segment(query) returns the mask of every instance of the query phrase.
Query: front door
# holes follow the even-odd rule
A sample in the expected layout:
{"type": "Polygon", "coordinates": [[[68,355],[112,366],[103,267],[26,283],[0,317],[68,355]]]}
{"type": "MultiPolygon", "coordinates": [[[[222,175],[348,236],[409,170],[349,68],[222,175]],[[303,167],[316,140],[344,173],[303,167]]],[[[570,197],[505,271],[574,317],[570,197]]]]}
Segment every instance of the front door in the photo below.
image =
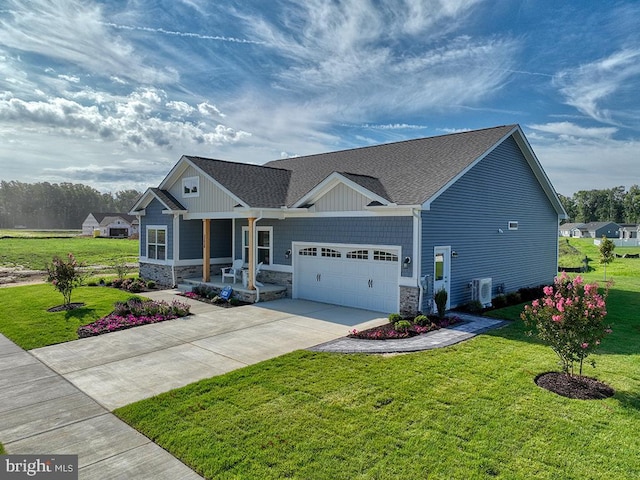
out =
{"type": "Polygon", "coordinates": [[[443,289],[448,293],[446,309],[450,309],[450,270],[451,248],[450,246],[438,246],[434,248],[434,293],[442,289],[443,289]]]}

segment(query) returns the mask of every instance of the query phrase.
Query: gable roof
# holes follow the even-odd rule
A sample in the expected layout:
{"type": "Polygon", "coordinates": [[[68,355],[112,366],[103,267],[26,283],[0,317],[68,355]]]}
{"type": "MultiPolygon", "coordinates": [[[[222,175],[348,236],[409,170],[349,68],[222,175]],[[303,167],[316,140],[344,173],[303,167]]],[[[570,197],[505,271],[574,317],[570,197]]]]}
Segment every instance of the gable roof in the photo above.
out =
{"type": "Polygon", "coordinates": [[[287,193],[291,174],[289,170],[206,158],[189,156],[183,156],[190,162],[235,195],[249,206],[253,207],[278,208],[286,204],[287,193]]]}
{"type": "Polygon", "coordinates": [[[560,225],[560,229],[562,230],[566,230],[579,229],[585,226],[585,224],[583,223],[565,223],[560,225]]]}
{"type": "Polygon", "coordinates": [[[154,199],[156,199],[162,203],[166,208],[168,210],[172,212],[185,212],[188,210],[176,200],[170,192],[157,188],[153,187],[147,189],[138,199],[131,209],[130,215],[138,214],[154,199]]]}
{"type": "Polygon", "coordinates": [[[322,180],[333,172],[357,172],[357,176],[361,178],[367,177],[377,179],[379,194],[394,203],[402,205],[416,205],[424,203],[434,195],[444,186],[516,128],[515,124],[479,130],[405,141],[342,151],[279,160],[268,162],[265,166],[291,170],[291,176],[286,205],[292,205],[322,180]]]}
{"type": "Polygon", "coordinates": [[[127,213],[114,213],[108,212],[110,213],[101,212],[95,213],[97,212],[91,212],[88,214],[93,216],[99,224],[107,217],[120,217],[124,220],[130,223],[130,224],[136,220],[136,217],[127,213]]]}
{"type": "Polygon", "coordinates": [[[618,228],[620,227],[617,223],[610,221],[606,221],[604,222],[590,222],[585,224],[581,227],[580,228],[584,230],[590,231],[594,231],[610,225],[612,225],[618,228]]]}

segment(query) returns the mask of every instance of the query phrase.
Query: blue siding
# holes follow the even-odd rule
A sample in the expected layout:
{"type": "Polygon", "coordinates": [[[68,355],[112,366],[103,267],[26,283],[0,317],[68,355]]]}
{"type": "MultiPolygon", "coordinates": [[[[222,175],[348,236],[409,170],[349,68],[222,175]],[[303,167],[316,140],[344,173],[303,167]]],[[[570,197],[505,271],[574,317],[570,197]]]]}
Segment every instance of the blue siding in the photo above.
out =
{"type": "Polygon", "coordinates": [[[173,216],[169,214],[163,214],[162,211],[165,208],[158,200],[154,199],[150,203],[145,209],[146,215],[141,217],[140,234],[140,254],[146,257],[146,229],[148,225],[167,226],[167,247],[166,251],[168,260],[173,258],[173,216]]]}
{"type": "MultiPolygon", "coordinates": [[[[265,219],[258,222],[258,226],[273,226],[273,258],[274,264],[291,265],[292,260],[285,258],[285,252],[292,247],[292,242],[305,242],[384,245],[398,245],[402,247],[402,256],[413,256],[413,222],[412,217],[351,217],[345,218],[335,217],[303,218],[280,220],[265,219]]],[[[247,225],[247,221],[236,221],[236,228],[235,249],[236,255],[241,256],[242,242],[242,227],[247,225]]],[[[402,269],[402,276],[412,276],[412,268],[402,269]]]]}
{"type": "Polygon", "coordinates": [[[450,296],[452,306],[463,304],[471,300],[470,281],[474,278],[491,277],[493,281],[494,295],[498,284],[504,284],[505,292],[514,291],[521,287],[538,285],[551,282],[557,273],[558,216],[531,170],[514,140],[510,137],[468,172],[431,204],[431,210],[422,212],[422,273],[433,275],[433,247],[450,245],[459,256],[451,259],[450,296]],[[508,221],[518,221],[518,230],[508,230],[508,221]]]}
{"type": "MultiPolygon", "coordinates": [[[[181,216],[180,223],[180,260],[195,259],[202,259],[202,243],[203,237],[202,232],[203,220],[184,220],[181,216]]],[[[232,221],[229,219],[218,219],[216,220],[211,220],[210,229],[211,246],[210,255],[211,258],[222,258],[231,257],[232,253],[232,221]]]]}

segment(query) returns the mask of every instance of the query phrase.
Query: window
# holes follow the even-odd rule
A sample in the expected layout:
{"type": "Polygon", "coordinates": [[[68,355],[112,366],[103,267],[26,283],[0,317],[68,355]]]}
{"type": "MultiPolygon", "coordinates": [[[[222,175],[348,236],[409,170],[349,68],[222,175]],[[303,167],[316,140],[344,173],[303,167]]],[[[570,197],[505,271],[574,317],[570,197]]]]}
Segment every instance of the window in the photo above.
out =
{"type": "Polygon", "coordinates": [[[509,221],[508,224],[508,229],[511,230],[518,230],[518,221],[509,221]]]}
{"type": "Polygon", "coordinates": [[[317,251],[316,247],[308,247],[300,250],[299,253],[300,256],[317,256],[317,251]]]}
{"type": "Polygon", "coordinates": [[[341,257],[341,253],[340,252],[333,249],[321,247],[321,256],[326,257],[340,258],[341,257]]]}
{"type": "Polygon", "coordinates": [[[354,250],[356,251],[351,251],[346,254],[346,257],[352,259],[362,259],[366,260],[368,259],[369,251],[367,250],[354,250]]]}
{"type": "Polygon", "coordinates": [[[187,177],[182,180],[183,192],[182,196],[185,198],[191,197],[195,197],[199,196],[199,177],[187,177]]]}
{"type": "MultiPolygon", "coordinates": [[[[269,266],[272,262],[272,227],[256,227],[257,235],[257,256],[256,263],[262,263],[269,266]]],[[[242,228],[243,233],[242,237],[243,259],[246,264],[249,258],[249,231],[247,226],[242,228]]]]}
{"type": "Polygon", "coordinates": [[[166,227],[150,227],[147,228],[147,259],[166,261],[166,227]]]}
{"type": "Polygon", "coordinates": [[[387,261],[396,262],[399,260],[398,259],[397,255],[384,251],[380,251],[374,250],[373,255],[374,260],[383,261],[387,261]]]}

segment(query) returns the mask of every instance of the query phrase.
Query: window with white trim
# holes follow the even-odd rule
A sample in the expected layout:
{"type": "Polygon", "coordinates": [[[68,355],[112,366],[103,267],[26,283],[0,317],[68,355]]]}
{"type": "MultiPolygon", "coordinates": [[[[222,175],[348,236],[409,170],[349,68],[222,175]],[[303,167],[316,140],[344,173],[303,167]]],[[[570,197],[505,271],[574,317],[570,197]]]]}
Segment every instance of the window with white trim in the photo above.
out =
{"type": "Polygon", "coordinates": [[[148,226],[147,231],[146,242],[147,246],[146,250],[148,259],[166,261],[167,234],[167,227],[156,227],[148,226]]]}
{"type": "Polygon", "coordinates": [[[508,229],[511,230],[518,230],[518,221],[509,221],[508,224],[508,229]]]}
{"type": "MultiPolygon", "coordinates": [[[[270,265],[272,262],[272,245],[273,227],[256,227],[257,237],[257,242],[256,246],[257,250],[257,255],[256,264],[261,263],[265,265],[270,265]]],[[[249,231],[248,227],[242,227],[242,243],[243,261],[248,264],[249,254],[249,231]]]]}
{"type": "Polygon", "coordinates": [[[182,194],[183,198],[195,197],[199,196],[199,177],[187,177],[182,179],[182,194]]]}
{"type": "Polygon", "coordinates": [[[317,256],[317,251],[316,247],[308,247],[300,250],[299,251],[299,255],[302,256],[317,256]]]}

